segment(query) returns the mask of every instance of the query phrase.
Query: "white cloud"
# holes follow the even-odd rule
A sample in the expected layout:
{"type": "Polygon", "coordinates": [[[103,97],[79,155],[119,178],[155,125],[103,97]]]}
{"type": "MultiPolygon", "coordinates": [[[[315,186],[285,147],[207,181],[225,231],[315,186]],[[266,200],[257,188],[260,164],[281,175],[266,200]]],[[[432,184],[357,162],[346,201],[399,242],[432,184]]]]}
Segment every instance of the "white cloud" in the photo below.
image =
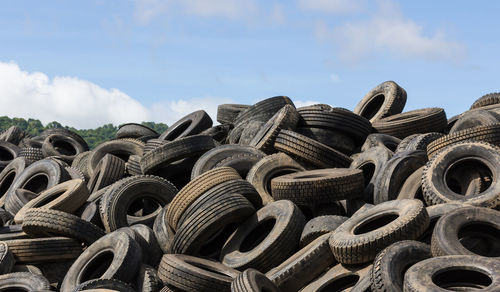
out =
{"type": "Polygon", "coordinates": [[[51,80],[45,73],[22,71],[18,65],[12,62],[8,63],[0,62],[0,114],[12,117],[32,118],[39,119],[45,124],[52,121],[57,121],[64,125],[73,126],[77,128],[94,128],[111,122],[116,125],[127,122],[137,122],[148,121],[163,122],[169,125],[185,115],[196,110],[202,109],[209,113],[215,122],[217,105],[221,103],[232,103],[231,99],[210,96],[185,100],[166,101],[147,107],[118,89],[105,89],[91,82],[73,77],[55,77],[51,80]]]}
{"type": "Polygon", "coordinates": [[[358,0],[298,0],[297,3],[299,7],[303,10],[307,10],[324,12],[329,13],[339,13],[337,14],[343,13],[359,11],[362,9],[362,3],[358,0]]]}
{"type": "Polygon", "coordinates": [[[306,101],[300,100],[293,100],[293,102],[296,107],[297,108],[312,105],[316,104],[320,104],[321,102],[316,101],[312,100],[304,100],[306,101]]]}
{"type": "Polygon", "coordinates": [[[321,39],[331,39],[338,45],[340,58],[345,61],[352,62],[359,61],[361,58],[374,52],[387,52],[405,57],[419,57],[430,60],[441,60],[455,62],[461,61],[465,56],[465,47],[460,43],[452,40],[448,40],[443,32],[438,31],[430,35],[425,34],[423,28],[412,20],[405,18],[397,5],[390,1],[384,1],[379,3],[379,8],[372,18],[366,21],[347,22],[338,27],[331,30],[322,22],[318,22],[316,29],[316,36],[321,39]]]}

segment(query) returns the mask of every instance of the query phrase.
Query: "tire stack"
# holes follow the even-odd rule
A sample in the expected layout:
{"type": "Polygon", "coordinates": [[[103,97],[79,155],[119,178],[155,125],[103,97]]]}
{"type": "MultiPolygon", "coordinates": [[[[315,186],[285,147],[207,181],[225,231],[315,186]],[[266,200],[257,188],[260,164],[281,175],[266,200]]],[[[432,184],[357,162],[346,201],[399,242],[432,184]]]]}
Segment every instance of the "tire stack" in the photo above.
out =
{"type": "Polygon", "coordinates": [[[403,112],[407,97],[406,90],[390,80],[370,90],[353,111],[321,104],[297,108],[287,96],[270,97],[253,105],[225,104],[219,106],[216,126],[203,110],[190,113],[160,134],[140,124],[123,124],[114,138],[90,150],[81,136],[64,128],[48,130],[33,138],[14,126],[0,135],[0,291],[33,291],[379,291],[500,291],[500,94],[490,94],[478,99],[467,112],[447,120],[443,108],[428,108],[403,112]]]}

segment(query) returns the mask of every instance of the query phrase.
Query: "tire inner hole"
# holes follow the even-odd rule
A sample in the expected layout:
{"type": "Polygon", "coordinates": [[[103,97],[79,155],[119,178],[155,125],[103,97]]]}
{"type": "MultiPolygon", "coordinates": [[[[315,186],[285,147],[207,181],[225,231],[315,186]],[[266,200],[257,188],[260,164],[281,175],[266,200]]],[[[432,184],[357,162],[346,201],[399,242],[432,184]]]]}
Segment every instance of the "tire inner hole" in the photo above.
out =
{"type": "Polygon", "coordinates": [[[165,140],[171,141],[176,139],[177,138],[192,124],[192,120],[186,120],[175,128],[166,136],[165,140]]]}
{"type": "Polygon", "coordinates": [[[319,290],[317,291],[320,292],[337,292],[346,291],[346,289],[353,287],[358,282],[360,277],[358,275],[352,274],[351,275],[347,275],[331,282],[327,285],[319,290]]]}
{"type": "Polygon", "coordinates": [[[245,238],[241,244],[240,249],[241,252],[247,252],[253,249],[259,245],[270,233],[275,225],[277,219],[273,218],[268,218],[256,226],[245,238]]]}
{"type": "Polygon", "coordinates": [[[49,179],[47,175],[42,173],[40,173],[34,175],[28,179],[28,180],[21,188],[25,189],[38,194],[39,193],[44,190],[46,190],[49,182],[49,179]]]}
{"type": "Polygon", "coordinates": [[[487,275],[483,273],[477,271],[460,268],[452,268],[452,269],[437,273],[432,277],[432,281],[438,286],[445,289],[452,291],[466,291],[462,288],[469,288],[482,289],[489,286],[492,282],[491,278],[487,275]]]}
{"type": "Polygon", "coordinates": [[[374,174],[376,168],[374,163],[368,162],[358,167],[363,173],[365,185],[366,186],[369,184],[374,174]]]}
{"type": "Polygon", "coordinates": [[[362,223],[354,229],[354,235],[357,235],[367,233],[383,227],[388,224],[395,220],[399,217],[397,214],[393,213],[389,213],[387,214],[382,214],[373,218],[371,218],[362,223]]]}
{"type": "Polygon", "coordinates": [[[132,201],[132,202],[127,210],[127,215],[137,217],[141,217],[149,215],[153,213],[162,207],[158,201],[150,197],[139,197],[132,201]]]}
{"type": "Polygon", "coordinates": [[[481,186],[480,193],[491,187],[493,174],[486,164],[476,159],[465,159],[457,162],[450,166],[448,170],[445,173],[445,182],[447,187],[453,192],[459,195],[464,195],[468,194],[468,191],[472,184],[478,184],[476,178],[481,178],[481,186]],[[475,174],[470,174],[472,170],[475,174]]]}
{"type": "Polygon", "coordinates": [[[379,94],[372,98],[372,99],[365,107],[362,111],[360,115],[368,119],[370,119],[375,116],[382,106],[384,102],[385,98],[384,94],[379,94]]]}
{"type": "Polygon", "coordinates": [[[500,230],[490,225],[483,222],[474,222],[466,225],[461,228],[458,233],[458,237],[460,242],[465,248],[474,253],[482,256],[489,257],[500,257],[500,230]]]}
{"type": "Polygon", "coordinates": [[[104,274],[111,264],[113,260],[114,256],[113,252],[109,250],[100,253],[93,257],[87,264],[83,269],[79,282],[82,283],[89,280],[94,279],[100,278],[104,274]]]}
{"type": "Polygon", "coordinates": [[[75,148],[71,143],[61,140],[56,140],[52,142],[52,144],[57,152],[61,153],[62,155],[73,156],[77,154],[77,150],[75,148]]]}
{"type": "Polygon", "coordinates": [[[14,159],[14,157],[11,152],[6,149],[2,147],[0,147],[0,161],[10,161],[14,159]]]}
{"type": "Polygon", "coordinates": [[[205,257],[209,257],[214,259],[218,259],[223,246],[232,233],[236,230],[238,225],[233,223],[227,225],[220,229],[211,236],[202,247],[199,252],[201,256],[205,257]]]}

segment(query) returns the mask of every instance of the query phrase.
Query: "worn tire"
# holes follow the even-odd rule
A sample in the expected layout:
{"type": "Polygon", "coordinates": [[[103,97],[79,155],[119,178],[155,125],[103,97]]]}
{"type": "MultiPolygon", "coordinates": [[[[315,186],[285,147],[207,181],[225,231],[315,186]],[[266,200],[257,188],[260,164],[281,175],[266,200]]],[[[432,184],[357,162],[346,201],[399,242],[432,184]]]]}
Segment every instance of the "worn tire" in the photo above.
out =
{"type": "Polygon", "coordinates": [[[302,232],[300,240],[300,247],[304,247],[313,241],[317,238],[325,234],[332,232],[348,219],[348,217],[333,215],[326,215],[322,216],[315,217],[306,223],[302,232]]]}
{"type": "Polygon", "coordinates": [[[385,81],[368,92],[356,106],[353,112],[364,117],[372,122],[385,117],[401,113],[406,103],[407,98],[407,94],[405,90],[393,81],[385,81]]]}
{"type": "Polygon", "coordinates": [[[160,135],[158,139],[168,141],[174,141],[186,137],[198,134],[203,131],[211,127],[213,122],[209,115],[203,110],[199,110],[191,113],[185,116],[176,122],[172,125],[164,132],[160,135]]]}
{"type": "Polygon", "coordinates": [[[269,279],[265,275],[254,269],[247,269],[234,279],[231,285],[231,292],[249,292],[258,291],[279,292],[280,290],[275,286],[273,282],[269,279]]]}

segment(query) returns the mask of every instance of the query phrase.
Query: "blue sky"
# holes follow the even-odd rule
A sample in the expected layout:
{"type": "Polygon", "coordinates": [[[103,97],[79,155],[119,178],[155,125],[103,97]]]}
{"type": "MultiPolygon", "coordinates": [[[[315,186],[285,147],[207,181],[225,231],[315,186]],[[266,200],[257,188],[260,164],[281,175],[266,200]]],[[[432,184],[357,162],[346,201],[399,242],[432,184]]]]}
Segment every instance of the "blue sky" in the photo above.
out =
{"type": "Polygon", "coordinates": [[[486,93],[498,91],[499,45],[500,25],[496,22],[500,1],[422,1],[306,0],[279,1],[239,0],[152,0],[118,1],[91,0],[87,1],[11,1],[4,3],[0,12],[0,115],[40,118],[45,123],[54,120],[81,128],[95,127],[104,123],[149,120],[171,123],[185,114],[201,108],[214,115],[217,103],[251,103],[275,95],[288,95],[299,105],[319,102],[352,109],[367,91],[383,81],[394,80],[408,91],[408,100],[405,110],[435,106],[444,107],[449,116],[465,111],[475,99],[486,93]]]}

